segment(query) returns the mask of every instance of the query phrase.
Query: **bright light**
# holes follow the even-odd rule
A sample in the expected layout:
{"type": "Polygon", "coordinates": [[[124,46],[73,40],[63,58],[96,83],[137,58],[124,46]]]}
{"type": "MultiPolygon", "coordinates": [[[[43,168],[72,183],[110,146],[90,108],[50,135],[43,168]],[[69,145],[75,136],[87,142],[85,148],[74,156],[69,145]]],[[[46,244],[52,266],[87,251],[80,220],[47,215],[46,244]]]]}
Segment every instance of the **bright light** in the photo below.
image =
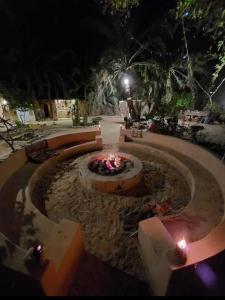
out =
{"type": "Polygon", "coordinates": [[[37,248],[38,251],[41,251],[42,248],[41,245],[38,245],[37,248]]]}
{"type": "Polygon", "coordinates": [[[129,86],[129,79],[127,78],[124,79],[124,84],[127,86],[129,86]]]}
{"type": "Polygon", "coordinates": [[[2,105],[7,105],[7,101],[5,100],[4,99],[2,103],[4,104],[2,105]]]}
{"type": "Polygon", "coordinates": [[[184,250],[187,246],[187,244],[185,240],[183,239],[177,242],[177,246],[182,250],[184,250]]]}

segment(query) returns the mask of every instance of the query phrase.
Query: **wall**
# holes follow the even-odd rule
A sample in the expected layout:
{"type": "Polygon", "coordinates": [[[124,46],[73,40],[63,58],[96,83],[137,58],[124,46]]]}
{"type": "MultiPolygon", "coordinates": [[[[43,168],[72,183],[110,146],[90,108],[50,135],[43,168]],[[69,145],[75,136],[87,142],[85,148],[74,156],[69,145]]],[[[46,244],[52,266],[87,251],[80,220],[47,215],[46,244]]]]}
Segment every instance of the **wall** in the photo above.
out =
{"type": "Polygon", "coordinates": [[[6,160],[0,164],[0,189],[1,189],[8,179],[17,171],[27,162],[27,159],[26,154],[24,149],[19,150],[13,154],[6,160]]]}
{"type": "MultiPolygon", "coordinates": [[[[80,224],[67,220],[63,220],[58,224],[54,223],[39,211],[32,202],[31,195],[34,187],[37,182],[49,168],[53,167],[57,162],[62,161],[76,154],[80,154],[102,149],[102,140],[100,136],[101,132],[97,131],[78,134],[65,135],[65,141],[63,136],[51,139],[49,142],[50,146],[54,148],[60,146],[66,142],[69,143],[75,140],[80,141],[89,141],[60,151],[58,156],[53,157],[42,164],[36,170],[31,177],[25,191],[25,196],[26,200],[24,210],[24,217],[29,216],[29,224],[21,225],[21,231],[27,232],[27,226],[35,231],[33,234],[36,240],[43,245],[43,251],[44,257],[48,262],[41,275],[40,279],[43,290],[47,296],[60,296],[67,295],[71,277],[77,269],[84,246],[83,239],[84,241],[82,230],[80,224]]],[[[33,276],[26,268],[24,264],[24,258],[26,251],[10,242],[0,232],[0,247],[6,248],[6,256],[4,262],[6,266],[22,273],[33,276]]],[[[18,151],[0,165],[0,183],[2,187],[11,176],[26,163],[27,159],[24,149],[18,151]]]]}
{"type": "MultiPolygon", "coordinates": [[[[157,217],[148,219],[139,223],[139,240],[141,247],[141,253],[150,285],[153,289],[155,295],[165,295],[172,273],[181,268],[195,264],[219,253],[225,249],[225,217],[223,214],[221,221],[207,236],[195,242],[188,244],[188,251],[187,260],[184,265],[178,266],[171,261],[171,253],[174,253],[175,246],[176,246],[169,233],[157,217]]],[[[147,142],[151,146],[159,147],[167,151],[170,149],[186,156],[195,161],[210,172],[215,179],[221,191],[224,201],[224,209],[225,207],[225,166],[213,155],[202,148],[173,137],[149,133],[145,133],[143,139],[139,139],[140,143],[147,142]]],[[[125,139],[121,137],[121,143],[125,139]]]]}
{"type": "Polygon", "coordinates": [[[60,136],[54,138],[48,139],[48,148],[51,149],[56,149],[64,145],[77,142],[86,142],[95,140],[95,137],[101,134],[99,130],[98,131],[84,132],[71,134],[60,136]]]}
{"type": "MultiPolygon", "coordinates": [[[[43,163],[34,173],[28,183],[26,194],[27,200],[25,209],[27,213],[35,212],[35,216],[33,218],[33,224],[34,228],[38,228],[36,234],[41,243],[44,245],[45,257],[50,261],[41,278],[41,284],[47,296],[62,296],[67,295],[69,285],[69,281],[72,275],[77,269],[84,246],[84,239],[80,224],[72,222],[67,220],[63,220],[57,225],[46,217],[36,208],[32,202],[32,192],[36,184],[45,173],[52,167],[60,161],[63,161],[76,154],[82,154],[102,149],[102,140],[100,136],[97,136],[95,141],[84,143],[61,151],[59,155],[52,158],[43,163]]],[[[57,144],[56,143],[55,137],[53,145],[57,144]]],[[[71,141],[71,134],[68,140],[71,141]]],[[[91,136],[87,135],[87,139],[91,136]]]]}

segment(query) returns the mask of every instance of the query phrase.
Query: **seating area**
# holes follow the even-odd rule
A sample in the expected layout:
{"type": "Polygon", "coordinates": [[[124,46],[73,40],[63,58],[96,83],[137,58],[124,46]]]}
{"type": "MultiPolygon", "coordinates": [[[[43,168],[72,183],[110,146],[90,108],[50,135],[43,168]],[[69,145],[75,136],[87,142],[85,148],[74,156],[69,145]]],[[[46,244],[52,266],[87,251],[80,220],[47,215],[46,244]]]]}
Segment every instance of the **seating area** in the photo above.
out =
{"type": "MultiPolygon", "coordinates": [[[[135,152],[141,151],[142,147],[147,147],[145,151],[153,151],[153,149],[168,153],[185,164],[188,168],[190,173],[190,177],[189,181],[192,186],[192,200],[180,215],[173,217],[160,218],[156,217],[148,219],[139,223],[139,239],[142,258],[144,263],[149,284],[153,289],[155,295],[161,296],[166,295],[171,288],[170,283],[174,285],[174,277],[178,278],[176,274],[182,268],[185,275],[185,270],[188,266],[192,266],[218,255],[225,249],[224,205],[225,201],[225,188],[224,184],[225,172],[225,167],[217,158],[207,151],[199,147],[175,138],[146,132],[142,139],[133,139],[133,142],[136,147],[135,152]],[[188,244],[187,262],[180,266],[174,265],[170,258],[170,253],[173,253],[179,238],[185,238],[188,244]],[[213,183],[212,188],[208,184],[213,183]],[[215,187],[218,189],[216,193],[215,187]]],[[[127,143],[122,142],[121,147],[124,150],[130,148],[127,143]]],[[[182,174],[187,177],[187,171],[182,174]]],[[[126,131],[124,135],[126,138],[126,131]]]]}
{"type": "MultiPolygon", "coordinates": [[[[17,173],[19,175],[29,162],[29,154],[36,150],[41,151],[47,149],[54,151],[66,142],[69,143],[79,141],[79,145],[73,146],[60,151],[57,156],[53,156],[41,162],[39,167],[30,168],[30,177],[24,189],[22,194],[19,190],[12,194],[18,193],[17,199],[8,199],[8,203],[12,203],[12,207],[7,208],[8,217],[11,221],[11,226],[16,226],[17,237],[11,236],[9,228],[1,224],[0,245],[2,250],[5,254],[1,261],[2,265],[19,273],[38,280],[45,295],[53,296],[67,295],[69,287],[69,278],[75,271],[83,251],[83,239],[82,230],[79,224],[66,220],[62,220],[59,224],[55,224],[39,211],[33,203],[31,198],[32,190],[37,180],[53,165],[76,154],[80,154],[95,150],[102,149],[101,139],[99,139],[99,130],[85,133],[71,134],[64,136],[60,136],[37,144],[33,147],[29,148],[28,152],[24,149],[18,151],[7,160],[1,164],[1,168],[0,177],[2,186],[0,196],[1,201],[0,206],[4,205],[7,183],[13,175],[19,185],[19,178],[15,178],[17,173]],[[32,273],[35,271],[27,268],[25,259],[28,248],[33,247],[38,244],[43,245],[45,261],[49,262],[45,266],[41,274],[32,273]],[[15,211],[18,200],[21,204],[20,216],[20,222],[15,211]],[[19,244],[11,242],[11,238],[19,244]]],[[[4,213],[3,208],[0,213],[4,213]]],[[[9,198],[11,193],[8,193],[9,198]]],[[[2,221],[6,219],[1,218],[2,221]]]]}
{"type": "MultiPolygon", "coordinates": [[[[50,138],[25,149],[21,149],[0,165],[1,171],[1,213],[7,212],[10,221],[6,226],[1,221],[0,228],[0,244],[3,254],[2,265],[12,270],[32,278],[39,283],[45,295],[68,295],[70,288],[69,279],[71,275],[79,283],[79,269],[81,258],[85,250],[84,241],[85,237],[81,225],[63,218],[58,224],[49,219],[43,210],[39,210],[41,205],[33,202],[32,192],[39,181],[49,169],[75,155],[79,155],[103,149],[101,131],[92,131],[66,135],[50,138]],[[25,259],[28,249],[41,244],[44,252],[44,264],[42,272],[38,274],[27,268],[25,259]],[[58,155],[53,155],[37,164],[30,161],[30,156],[46,150],[58,155]],[[17,181],[16,191],[8,193],[10,207],[4,208],[8,184],[12,178],[17,181]],[[24,182],[24,187],[19,187],[19,176],[26,167],[27,178],[24,182]],[[13,227],[18,226],[16,237],[13,227]],[[9,198],[16,194],[16,199],[9,198]]],[[[216,157],[199,147],[173,137],[144,132],[132,134],[132,130],[122,129],[120,138],[119,150],[136,156],[153,154],[180,172],[187,182],[191,192],[191,201],[179,215],[162,217],[156,216],[147,218],[139,223],[138,236],[140,253],[146,273],[146,281],[153,294],[161,296],[169,294],[174,285],[174,281],[180,271],[217,255],[225,249],[225,234],[224,217],[225,189],[224,185],[225,167],[216,157]],[[180,232],[185,232],[185,238],[188,244],[187,261],[182,266],[174,265],[172,258],[180,232]],[[207,183],[208,189],[204,189],[207,183]]]]}
{"type": "Polygon", "coordinates": [[[41,163],[54,156],[54,155],[58,155],[56,151],[50,150],[48,148],[48,144],[46,140],[42,140],[44,141],[37,142],[32,144],[25,147],[26,154],[29,161],[32,162],[37,163],[41,163]]]}

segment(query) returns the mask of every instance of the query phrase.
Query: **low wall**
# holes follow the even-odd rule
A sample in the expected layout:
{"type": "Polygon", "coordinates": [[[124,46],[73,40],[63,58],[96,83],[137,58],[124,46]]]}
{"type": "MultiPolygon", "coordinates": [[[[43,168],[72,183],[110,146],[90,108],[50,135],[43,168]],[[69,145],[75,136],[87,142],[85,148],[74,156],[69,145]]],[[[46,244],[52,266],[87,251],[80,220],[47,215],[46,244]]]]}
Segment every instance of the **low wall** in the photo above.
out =
{"type": "Polygon", "coordinates": [[[35,234],[44,246],[45,257],[51,260],[41,278],[41,283],[46,295],[53,296],[59,296],[66,295],[68,291],[70,278],[78,266],[84,245],[83,242],[83,234],[79,224],[66,220],[62,220],[59,224],[55,224],[39,211],[32,202],[32,193],[36,184],[45,173],[59,162],[63,161],[75,155],[88,153],[93,151],[102,150],[102,140],[100,136],[97,136],[95,142],[89,142],[65,149],[58,155],[48,160],[42,164],[40,166],[34,173],[28,183],[26,194],[27,201],[26,204],[26,213],[36,213],[33,217],[34,227],[39,229],[35,234]]]}
{"type": "Polygon", "coordinates": [[[102,133],[98,130],[95,131],[85,132],[76,133],[65,135],[55,137],[47,140],[49,150],[50,149],[56,149],[61,147],[61,146],[77,142],[85,142],[94,141],[97,135],[98,136],[102,133]]]}
{"type": "Polygon", "coordinates": [[[209,152],[203,148],[177,138],[169,136],[156,134],[152,133],[144,133],[144,140],[148,140],[149,144],[158,146],[163,147],[166,149],[170,149],[177,152],[182,154],[198,162],[201,166],[209,171],[215,178],[219,186],[223,196],[224,202],[224,209],[225,207],[225,183],[224,185],[225,179],[225,166],[219,159],[209,152]]]}
{"type": "Polygon", "coordinates": [[[20,247],[14,244],[9,240],[8,241],[7,237],[0,233],[0,260],[1,264],[13,270],[26,275],[30,275],[29,271],[27,269],[24,264],[24,258],[26,254],[26,251],[20,247]]]}
{"type": "Polygon", "coordinates": [[[190,171],[184,164],[177,159],[171,155],[167,153],[154,148],[143,145],[139,145],[134,143],[121,143],[119,147],[120,151],[124,151],[138,157],[141,150],[142,155],[145,155],[147,160],[150,154],[151,155],[156,158],[157,158],[157,160],[167,164],[178,171],[183,177],[187,183],[190,189],[191,193],[191,202],[195,194],[195,182],[191,172],[190,171]]]}
{"type": "MultiPolygon", "coordinates": [[[[47,296],[61,296],[67,294],[71,277],[78,265],[83,248],[83,233],[79,224],[67,220],[63,220],[58,224],[53,222],[40,212],[32,202],[31,194],[36,183],[49,169],[59,162],[67,159],[74,155],[78,155],[102,149],[102,143],[101,132],[99,131],[77,133],[53,138],[48,140],[49,149],[55,149],[67,144],[71,144],[75,142],[84,143],[61,150],[58,155],[46,161],[38,167],[31,177],[25,191],[25,196],[26,200],[24,210],[24,217],[29,218],[29,222],[20,229],[25,232],[31,228],[36,242],[43,245],[43,252],[45,257],[49,262],[40,279],[42,287],[47,296]]],[[[1,261],[5,266],[27,275],[33,276],[27,269],[24,263],[24,257],[27,251],[13,244],[5,237],[0,232],[0,247],[4,257],[1,261]]],[[[23,149],[18,151],[0,165],[0,187],[2,188],[9,178],[21,168],[27,161],[25,150],[23,149]]]]}
{"type": "MultiPolygon", "coordinates": [[[[167,290],[172,274],[180,269],[207,259],[222,252],[225,248],[225,216],[223,215],[221,222],[202,239],[188,244],[187,260],[185,264],[178,266],[171,262],[171,253],[174,254],[174,250],[176,246],[175,242],[165,227],[157,217],[148,219],[139,223],[139,231],[138,235],[140,244],[141,245],[140,250],[146,270],[147,277],[151,287],[155,295],[160,296],[166,295],[167,290]]],[[[175,152],[180,153],[190,158],[200,164],[201,166],[209,171],[215,179],[221,191],[224,202],[224,213],[225,211],[225,166],[213,155],[202,148],[179,139],[173,137],[149,133],[144,133],[144,138],[137,141],[145,146],[147,141],[150,146],[166,150],[171,150],[175,152]]],[[[124,137],[122,136],[120,141],[123,146],[124,143],[124,137]]]]}
{"type": "Polygon", "coordinates": [[[0,163],[0,191],[4,185],[10,177],[22,167],[27,161],[26,152],[25,154],[25,149],[20,149],[22,150],[19,150],[13,154],[7,159],[4,162],[0,163]]]}
{"type": "Polygon", "coordinates": [[[41,280],[41,284],[47,296],[63,296],[67,295],[70,286],[71,278],[75,273],[79,264],[80,258],[82,254],[84,246],[83,242],[84,240],[83,234],[80,225],[70,221],[66,220],[62,220],[58,227],[58,235],[53,235],[45,245],[46,258],[50,260],[50,263],[42,275],[41,280]]]}

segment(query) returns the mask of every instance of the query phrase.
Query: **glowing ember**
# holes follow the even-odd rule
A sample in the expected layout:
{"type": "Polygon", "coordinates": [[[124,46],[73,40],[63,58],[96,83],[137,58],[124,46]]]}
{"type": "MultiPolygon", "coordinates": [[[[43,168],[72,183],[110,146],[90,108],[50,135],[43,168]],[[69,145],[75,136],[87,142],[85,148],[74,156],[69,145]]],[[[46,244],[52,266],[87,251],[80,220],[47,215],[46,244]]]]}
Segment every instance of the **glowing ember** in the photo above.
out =
{"type": "Polygon", "coordinates": [[[94,160],[90,162],[89,167],[90,170],[100,175],[116,175],[127,170],[128,171],[132,166],[133,168],[133,163],[129,160],[114,154],[110,154],[106,155],[102,155],[98,157],[94,160]]]}

